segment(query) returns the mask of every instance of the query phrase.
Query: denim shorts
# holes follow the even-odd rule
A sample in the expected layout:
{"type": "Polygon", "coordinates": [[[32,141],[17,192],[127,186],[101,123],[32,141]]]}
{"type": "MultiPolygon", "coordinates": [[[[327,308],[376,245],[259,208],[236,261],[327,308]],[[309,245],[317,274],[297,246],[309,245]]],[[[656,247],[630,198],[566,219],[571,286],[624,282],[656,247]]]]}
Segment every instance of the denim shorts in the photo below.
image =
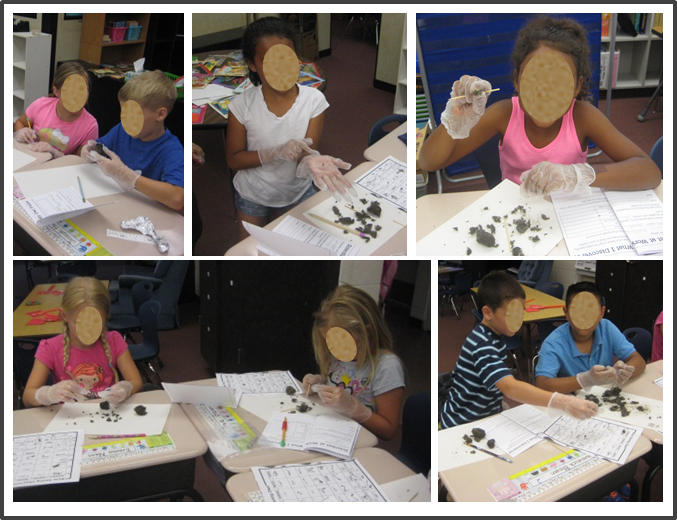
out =
{"type": "Polygon", "coordinates": [[[306,200],[316,193],[312,183],[299,200],[288,206],[280,208],[275,208],[266,206],[249,200],[242,197],[236,189],[235,191],[235,205],[238,211],[246,215],[254,217],[268,217],[271,211],[277,209],[281,210],[283,212],[287,211],[297,205],[306,200]]]}

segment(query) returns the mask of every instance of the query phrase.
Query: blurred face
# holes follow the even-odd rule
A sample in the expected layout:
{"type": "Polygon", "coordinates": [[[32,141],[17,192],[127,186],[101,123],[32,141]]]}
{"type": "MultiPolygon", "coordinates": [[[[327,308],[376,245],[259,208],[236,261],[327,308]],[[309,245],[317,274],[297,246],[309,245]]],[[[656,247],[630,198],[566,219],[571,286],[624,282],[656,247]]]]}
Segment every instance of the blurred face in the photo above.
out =
{"type": "Polygon", "coordinates": [[[483,317],[482,323],[489,327],[493,331],[498,334],[510,337],[514,336],[520,329],[522,325],[525,306],[525,298],[518,298],[506,301],[498,308],[494,311],[485,305],[482,309],[483,317]]]}
{"type": "Polygon", "coordinates": [[[95,343],[101,335],[104,321],[104,317],[100,310],[86,304],[83,304],[67,314],[62,312],[62,317],[67,323],[71,340],[74,344],[78,345],[89,346],[95,343]]]}
{"type": "Polygon", "coordinates": [[[62,104],[67,111],[72,113],[76,113],[82,110],[88,99],[89,92],[86,79],[82,75],[72,74],[63,82],[61,89],[57,89],[56,87],[52,87],[54,94],[60,99],[62,104]]]}
{"type": "Polygon", "coordinates": [[[279,92],[285,92],[294,87],[299,75],[299,62],[295,53],[292,40],[277,36],[266,36],[261,38],[256,48],[256,54],[253,62],[248,62],[249,69],[258,74],[263,85],[279,92]]]}
{"type": "Polygon", "coordinates": [[[142,107],[138,102],[131,100],[124,102],[120,102],[121,110],[121,122],[124,130],[133,138],[143,140],[154,137],[159,125],[166,117],[167,113],[166,108],[162,107],[154,110],[146,107],[142,107]]]}
{"type": "Polygon", "coordinates": [[[592,337],[597,326],[603,318],[606,308],[600,305],[599,301],[591,292],[583,292],[574,296],[569,306],[564,308],[565,315],[569,323],[575,339],[579,341],[585,341],[592,337]]]}
{"type": "Polygon", "coordinates": [[[328,326],[323,328],[319,329],[320,334],[324,337],[328,348],[331,354],[336,358],[342,361],[347,362],[356,360],[357,356],[357,340],[353,335],[343,328],[332,326],[328,326]]]}

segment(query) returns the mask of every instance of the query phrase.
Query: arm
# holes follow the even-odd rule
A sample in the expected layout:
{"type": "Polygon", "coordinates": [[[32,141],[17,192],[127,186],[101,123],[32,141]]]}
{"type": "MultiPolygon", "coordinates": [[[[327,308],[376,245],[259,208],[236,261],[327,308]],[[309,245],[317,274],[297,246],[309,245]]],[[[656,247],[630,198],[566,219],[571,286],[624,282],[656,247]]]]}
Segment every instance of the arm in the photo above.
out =
{"type": "Polygon", "coordinates": [[[142,391],[143,387],[143,383],[139,372],[128,348],[123,354],[118,357],[117,362],[117,368],[124,379],[132,384],[132,390],[130,395],[142,391]]]}
{"type": "MultiPolygon", "coordinates": [[[[308,128],[305,137],[312,139],[312,144],[309,146],[314,150],[318,150],[320,141],[322,134],[324,123],[325,116],[325,112],[324,112],[309,121],[308,128]]],[[[303,157],[310,154],[304,151],[300,157],[299,160],[303,157]]]]}
{"type": "Polygon", "coordinates": [[[166,182],[154,180],[141,176],[137,180],[135,185],[136,189],[142,193],[174,210],[179,211],[183,209],[184,205],[184,188],[170,184],[166,182]]]}
{"type": "Polygon", "coordinates": [[[400,421],[404,392],[404,388],[397,388],[375,397],[376,405],[376,411],[372,413],[371,417],[361,424],[365,427],[380,439],[385,440],[392,440],[396,436],[400,426],[400,421]]]}
{"type": "Polygon", "coordinates": [[[528,404],[547,407],[552,396],[552,392],[537,388],[527,383],[517,380],[512,376],[507,376],[496,383],[496,387],[500,390],[503,395],[521,403],[528,404]]]}
{"type": "Polygon", "coordinates": [[[14,122],[13,127],[13,129],[15,132],[22,129],[22,128],[26,128],[30,125],[28,125],[28,120],[27,115],[28,114],[24,113],[14,122]]]}
{"type": "Polygon", "coordinates": [[[228,125],[228,131],[226,137],[226,157],[227,163],[231,170],[236,171],[254,168],[261,166],[261,162],[257,150],[251,151],[247,150],[246,137],[246,129],[231,112],[229,116],[228,125]]]}
{"type": "Polygon", "coordinates": [[[51,372],[49,368],[42,362],[37,359],[35,359],[33,368],[27,381],[22,398],[23,403],[27,407],[34,407],[43,406],[35,399],[35,394],[37,390],[46,384],[51,372]]]}

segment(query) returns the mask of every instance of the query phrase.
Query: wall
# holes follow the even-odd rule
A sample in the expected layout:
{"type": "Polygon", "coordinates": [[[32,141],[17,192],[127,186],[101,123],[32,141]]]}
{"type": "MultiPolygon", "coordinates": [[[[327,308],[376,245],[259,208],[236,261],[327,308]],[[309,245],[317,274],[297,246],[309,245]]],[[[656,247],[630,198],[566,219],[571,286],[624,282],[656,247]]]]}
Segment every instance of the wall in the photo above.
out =
{"type": "Polygon", "coordinates": [[[342,260],[339,275],[339,285],[349,284],[360,288],[368,293],[377,303],[379,300],[379,296],[381,277],[383,266],[383,261],[377,260],[360,261],[354,260],[342,260]]]}
{"type": "Polygon", "coordinates": [[[380,33],[380,37],[377,60],[375,79],[389,84],[396,85],[398,73],[404,26],[406,14],[383,13],[381,22],[380,33]]]}
{"type": "Polygon", "coordinates": [[[30,31],[36,29],[40,30],[42,26],[42,14],[37,12],[37,18],[33,19],[34,18],[28,18],[20,16],[13,16],[15,19],[29,22],[30,28],[29,26],[30,31]]]}
{"type": "Polygon", "coordinates": [[[80,40],[82,24],[82,20],[64,20],[65,15],[62,13],[58,15],[57,30],[57,35],[55,51],[53,58],[54,67],[56,71],[56,64],[61,61],[74,60],[79,58],[80,40]]]}
{"type": "Polygon", "coordinates": [[[247,26],[247,15],[243,13],[233,14],[209,13],[194,13],[192,16],[192,36],[195,37],[218,32],[236,28],[247,26]]]}
{"type": "Polygon", "coordinates": [[[331,48],[331,13],[317,13],[318,48],[320,52],[331,48]]]}

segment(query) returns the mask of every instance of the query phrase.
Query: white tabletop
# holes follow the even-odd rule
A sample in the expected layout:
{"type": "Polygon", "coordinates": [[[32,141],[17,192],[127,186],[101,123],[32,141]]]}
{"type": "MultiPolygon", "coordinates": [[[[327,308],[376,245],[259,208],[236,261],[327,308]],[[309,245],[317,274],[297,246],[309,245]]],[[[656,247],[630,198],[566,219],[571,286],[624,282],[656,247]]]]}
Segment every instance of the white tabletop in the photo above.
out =
{"type": "MultiPolygon", "coordinates": [[[[633,394],[639,396],[653,399],[663,401],[663,388],[653,383],[657,379],[663,377],[663,359],[655,362],[647,364],[645,371],[635,378],[631,379],[628,383],[623,386],[623,393],[633,394]]],[[[653,442],[659,444],[663,445],[663,435],[653,430],[645,428],[643,431],[643,435],[653,442]]]]}
{"type": "Polygon", "coordinates": [[[403,141],[398,137],[407,131],[407,123],[405,122],[387,134],[381,139],[369,147],[364,152],[364,157],[369,161],[379,162],[391,155],[400,161],[407,162],[407,147],[403,141]]]}

